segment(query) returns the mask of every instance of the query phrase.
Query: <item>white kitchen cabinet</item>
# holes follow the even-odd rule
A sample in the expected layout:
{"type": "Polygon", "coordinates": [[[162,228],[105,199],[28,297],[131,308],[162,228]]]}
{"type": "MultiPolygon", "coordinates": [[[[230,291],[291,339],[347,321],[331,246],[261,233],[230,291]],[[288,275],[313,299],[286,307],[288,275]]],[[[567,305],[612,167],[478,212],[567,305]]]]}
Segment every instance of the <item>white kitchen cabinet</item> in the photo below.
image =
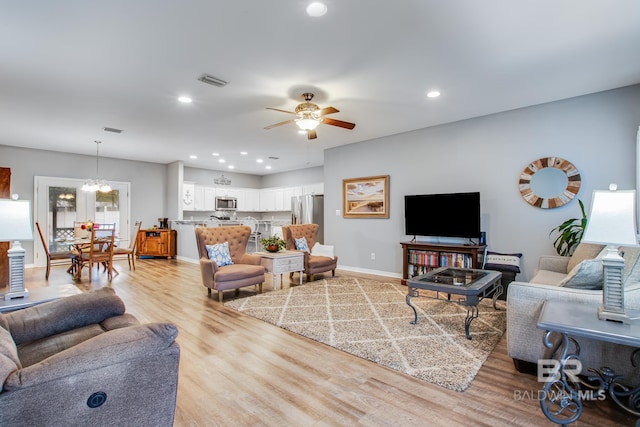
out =
{"type": "Polygon", "coordinates": [[[261,189],[259,195],[259,203],[260,211],[267,212],[271,211],[275,211],[276,204],[276,200],[275,189],[268,188],[266,189],[261,189]]]}
{"type": "Polygon", "coordinates": [[[243,193],[242,204],[240,203],[240,199],[238,199],[238,211],[255,212],[260,211],[260,190],[256,189],[246,188],[243,193]]]}
{"type": "Polygon", "coordinates": [[[196,184],[194,188],[194,203],[193,210],[197,211],[201,211],[205,210],[205,187],[201,185],[196,184]]]}
{"type": "Polygon", "coordinates": [[[182,209],[189,211],[194,210],[194,201],[195,183],[185,182],[184,181],[182,191],[182,209]]]}
{"type": "Polygon", "coordinates": [[[215,187],[215,195],[219,197],[222,196],[227,196],[231,195],[229,193],[230,189],[227,187],[215,187]]]}
{"type": "Polygon", "coordinates": [[[214,211],[215,209],[215,195],[216,197],[215,187],[205,187],[204,190],[204,210],[209,211],[214,211]]]}
{"type": "Polygon", "coordinates": [[[319,183],[309,184],[303,185],[302,190],[302,194],[315,194],[317,195],[324,194],[324,184],[325,183],[321,182],[319,183]]]}
{"type": "Polygon", "coordinates": [[[285,210],[285,205],[284,201],[285,189],[283,188],[276,188],[274,191],[274,210],[277,211],[281,211],[285,210]]]}
{"type": "Polygon", "coordinates": [[[295,196],[299,196],[303,194],[303,186],[297,186],[295,187],[288,187],[283,189],[283,205],[281,210],[285,211],[289,211],[291,208],[291,199],[295,196]]]}

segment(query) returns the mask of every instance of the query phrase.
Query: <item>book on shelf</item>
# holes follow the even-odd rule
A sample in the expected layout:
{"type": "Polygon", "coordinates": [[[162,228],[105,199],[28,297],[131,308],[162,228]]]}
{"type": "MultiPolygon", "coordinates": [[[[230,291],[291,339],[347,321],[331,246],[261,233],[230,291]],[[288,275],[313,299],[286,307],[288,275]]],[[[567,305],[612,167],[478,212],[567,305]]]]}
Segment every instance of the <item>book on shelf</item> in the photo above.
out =
{"type": "Polygon", "coordinates": [[[408,256],[408,263],[413,264],[428,266],[437,266],[439,265],[438,261],[439,253],[435,251],[430,251],[410,250],[408,256]]]}

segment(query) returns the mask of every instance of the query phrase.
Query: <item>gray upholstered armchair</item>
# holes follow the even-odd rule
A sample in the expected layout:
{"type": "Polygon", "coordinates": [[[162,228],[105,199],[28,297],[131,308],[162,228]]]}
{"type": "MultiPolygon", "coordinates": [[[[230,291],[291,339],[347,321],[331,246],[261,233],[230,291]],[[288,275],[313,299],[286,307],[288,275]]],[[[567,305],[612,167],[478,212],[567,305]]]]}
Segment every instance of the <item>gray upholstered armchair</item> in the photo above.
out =
{"type": "Polygon", "coordinates": [[[175,410],[180,350],[176,342],[177,328],[171,323],[139,324],[135,317],[125,313],[124,304],[111,288],[103,288],[6,314],[0,314],[0,376],[3,385],[0,394],[0,425],[13,426],[63,426],[111,425],[172,426],[175,410]]]}
{"type": "Polygon", "coordinates": [[[237,295],[241,287],[258,285],[260,294],[262,290],[262,285],[265,280],[265,269],[261,264],[261,256],[246,253],[246,247],[252,232],[251,228],[247,226],[222,226],[220,227],[196,227],[195,232],[203,285],[207,287],[209,296],[213,288],[218,291],[218,300],[222,303],[224,290],[235,289],[237,295]],[[207,245],[223,244],[227,243],[231,264],[223,265],[210,257],[207,245]]]}
{"type": "MultiPolygon", "coordinates": [[[[294,224],[296,225],[282,226],[283,237],[287,244],[286,250],[297,250],[295,240],[304,236],[310,251],[317,241],[317,235],[319,226],[316,224],[294,224]]],[[[315,273],[331,271],[333,276],[335,276],[335,270],[337,266],[338,257],[318,256],[313,255],[305,251],[304,254],[304,272],[307,276],[307,281],[313,281],[315,273]]]]}

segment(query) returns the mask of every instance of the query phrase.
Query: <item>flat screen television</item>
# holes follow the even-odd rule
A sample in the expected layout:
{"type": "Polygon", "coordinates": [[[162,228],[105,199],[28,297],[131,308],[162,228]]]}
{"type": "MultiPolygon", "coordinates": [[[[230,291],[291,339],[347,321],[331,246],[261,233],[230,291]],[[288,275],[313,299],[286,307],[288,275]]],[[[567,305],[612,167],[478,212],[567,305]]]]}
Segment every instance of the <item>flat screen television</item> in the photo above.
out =
{"type": "Polygon", "coordinates": [[[481,233],[480,228],[480,192],[470,192],[468,193],[458,193],[409,195],[405,195],[405,230],[407,235],[420,236],[479,238],[481,233]]]}

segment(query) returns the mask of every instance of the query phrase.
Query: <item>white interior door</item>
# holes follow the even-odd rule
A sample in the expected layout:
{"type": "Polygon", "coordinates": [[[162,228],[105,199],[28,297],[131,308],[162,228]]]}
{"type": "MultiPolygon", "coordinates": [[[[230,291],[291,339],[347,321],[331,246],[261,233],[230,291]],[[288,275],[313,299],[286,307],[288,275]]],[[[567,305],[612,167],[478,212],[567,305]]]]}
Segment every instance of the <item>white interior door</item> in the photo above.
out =
{"type": "MultiPolygon", "coordinates": [[[[97,223],[116,223],[116,235],[120,246],[128,246],[130,237],[130,183],[110,182],[112,189],[111,193],[94,193],[82,191],[83,180],[51,177],[41,177],[35,176],[34,215],[42,230],[45,239],[51,252],[68,250],[67,246],[59,243],[59,241],[73,236],[74,221],[85,221],[92,220],[97,223]]],[[[34,237],[34,265],[39,266],[46,266],[46,256],[39,236],[34,237]]]]}

